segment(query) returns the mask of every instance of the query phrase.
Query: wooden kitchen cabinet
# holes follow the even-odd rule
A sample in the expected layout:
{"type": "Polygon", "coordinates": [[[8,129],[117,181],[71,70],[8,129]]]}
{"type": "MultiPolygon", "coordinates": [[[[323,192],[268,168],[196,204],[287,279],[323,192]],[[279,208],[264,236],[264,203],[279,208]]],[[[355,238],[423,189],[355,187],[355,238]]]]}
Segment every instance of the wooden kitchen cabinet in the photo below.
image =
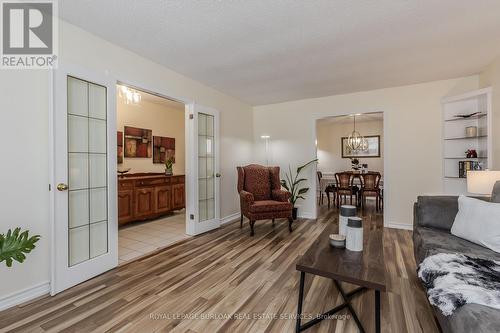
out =
{"type": "Polygon", "coordinates": [[[174,207],[172,205],[172,190],[171,186],[159,186],[155,188],[156,192],[155,196],[156,202],[156,208],[158,213],[167,213],[171,211],[174,207]]]}
{"type": "Polygon", "coordinates": [[[147,217],[155,214],[155,190],[154,186],[149,188],[135,188],[135,218],[139,219],[144,218],[149,218],[147,217]]]}
{"type": "Polygon", "coordinates": [[[183,184],[176,184],[172,185],[173,209],[181,209],[185,207],[185,184],[181,183],[183,184]]]}
{"type": "Polygon", "coordinates": [[[122,224],[132,221],[134,216],[134,190],[122,190],[118,192],[118,219],[121,225],[122,224]]]}
{"type": "Polygon", "coordinates": [[[118,178],[118,216],[119,224],[122,225],[130,222],[144,220],[158,217],[170,213],[174,210],[185,209],[185,179],[184,175],[166,176],[162,174],[147,173],[123,175],[118,178]]]}

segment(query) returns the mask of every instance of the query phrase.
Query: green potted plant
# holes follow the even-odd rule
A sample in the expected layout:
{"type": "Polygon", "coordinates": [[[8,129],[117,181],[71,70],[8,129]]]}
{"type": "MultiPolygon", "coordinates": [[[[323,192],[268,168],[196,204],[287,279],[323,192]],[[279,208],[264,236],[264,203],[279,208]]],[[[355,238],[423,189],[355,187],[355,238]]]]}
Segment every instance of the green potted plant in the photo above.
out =
{"type": "Polygon", "coordinates": [[[174,158],[170,157],[165,160],[165,173],[168,177],[169,176],[173,175],[173,159],[174,158]]]}
{"type": "Polygon", "coordinates": [[[21,232],[21,228],[15,228],[13,232],[10,228],[6,234],[0,234],[0,262],[6,261],[7,267],[11,267],[14,260],[21,263],[26,259],[26,254],[31,252],[35,247],[35,243],[40,239],[39,235],[29,237],[29,232],[28,230],[21,232]]]}
{"type": "Polygon", "coordinates": [[[308,166],[313,163],[319,159],[314,159],[297,168],[295,175],[293,174],[290,165],[288,171],[285,175],[285,179],[281,179],[281,184],[285,189],[291,193],[290,199],[289,200],[293,207],[293,219],[296,220],[297,218],[298,208],[294,206],[298,199],[305,199],[304,194],[308,192],[309,188],[307,187],[300,187],[301,183],[308,180],[305,178],[299,178],[300,173],[308,166]]]}

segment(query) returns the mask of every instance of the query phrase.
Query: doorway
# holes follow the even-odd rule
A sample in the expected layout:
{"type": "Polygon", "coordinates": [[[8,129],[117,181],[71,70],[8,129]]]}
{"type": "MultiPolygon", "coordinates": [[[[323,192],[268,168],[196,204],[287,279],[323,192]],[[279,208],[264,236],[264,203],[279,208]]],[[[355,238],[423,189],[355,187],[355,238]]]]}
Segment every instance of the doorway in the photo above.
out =
{"type": "Polygon", "coordinates": [[[316,120],[316,155],[318,159],[317,170],[317,196],[316,204],[318,210],[336,210],[344,204],[357,206],[359,211],[375,217],[379,224],[383,225],[384,197],[384,117],[383,112],[372,112],[374,113],[351,114],[321,118],[316,120]]]}
{"type": "Polygon", "coordinates": [[[120,264],[132,261],[190,237],[186,232],[186,196],[187,190],[185,184],[186,165],[185,132],[186,127],[185,112],[186,107],[184,103],[123,84],[118,84],[116,105],[117,133],[118,207],[118,241],[119,245],[118,254],[120,264]]]}
{"type": "MultiPolygon", "coordinates": [[[[135,179],[132,185],[124,174],[124,186],[119,182],[118,165],[119,150],[125,155],[126,148],[138,158],[153,159],[155,148],[162,157],[176,157],[171,140],[159,140],[154,146],[152,129],[136,127],[126,133],[124,125],[122,136],[123,142],[119,141],[116,106],[120,92],[116,85],[124,85],[108,72],[95,71],[61,62],[53,74],[53,94],[50,118],[50,151],[51,171],[49,188],[51,201],[51,294],[53,295],[114,268],[119,264],[118,222],[125,217],[118,210],[118,190],[129,193],[128,210],[134,214],[130,219],[139,217],[143,224],[150,218],[158,218],[166,212],[177,218],[169,222],[170,242],[184,229],[183,237],[192,236],[220,227],[219,198],[220,179],[219,168],[219,111],[186,100],[168,98],[166,94],[150,93],[161,89],[138,89],[131,85],[125,85],[133,91],[121,91],[129,103],[142,100],[139,91],[175,102],[181,102],[184,107],[184,149],[185,175],[175,174],[177,159],[172,168],[172,175],[166,175],[164,163],[160,158],[158,165],[151,173],[143,170],[143,179],[135,179]],[[127,134],[131,142],[125,147],[125,138],[127,134]]],[[[163,226],[157,225],[148,231],[149,238],[156,237],[163,226]]],[[[158,133],[158,137],[164,137],[164,133],[158,133]]]]}

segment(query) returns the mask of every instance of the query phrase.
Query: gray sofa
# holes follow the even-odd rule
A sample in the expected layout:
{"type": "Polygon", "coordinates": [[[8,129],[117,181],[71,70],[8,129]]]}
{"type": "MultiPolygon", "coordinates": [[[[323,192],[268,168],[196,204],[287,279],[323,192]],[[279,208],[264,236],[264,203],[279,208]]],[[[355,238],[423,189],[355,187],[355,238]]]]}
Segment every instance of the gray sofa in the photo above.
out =
{"type": "MultiPolygon", "coordinates": [[[[418,266],[427,256],[439,253],[462,253],[500,261],[500,254],[481,246],[455,236],[449,233],[458,210],[458,196],[420,196],[414,206],[414,229],[413,236],[415,260],[418,266]]],[[[435,316],[443,332],[473,332],[477,333],[500,332],[500,310],[476,304],[466,304],[447,317],[443,315],[439,309],[434,308],[435,316]]],[[[494,195],[493,200],[498,200],[494,195]]]]}

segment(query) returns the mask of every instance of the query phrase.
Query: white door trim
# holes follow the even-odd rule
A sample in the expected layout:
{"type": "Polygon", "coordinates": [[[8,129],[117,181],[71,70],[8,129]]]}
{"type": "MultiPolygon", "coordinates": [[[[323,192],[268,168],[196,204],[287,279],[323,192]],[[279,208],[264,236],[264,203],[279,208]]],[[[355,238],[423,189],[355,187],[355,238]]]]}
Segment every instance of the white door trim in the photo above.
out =
{"type": "Polygon", "coordinates": [[[51,191],[50,196],[50,206],[49,210],[51,227],[51,270],[50,293],[53,295],[82,281],[78,275],[91,278],[101,273],[105,270],[118,266],[117,198],[116,157],[116,81],[107,73],[94,72],[76,65],[60,62],[57,69],[53,70],[50,75],[51,89],[49,117],[49,173],[49,178],[51,191]],[[59,92],[56,88],[57,82],[61,83],[68,74],[85,80],[107,86],[107,140],[108,212],[108,253],[87,261],[93,264],[99,261],[103,264],[97,267],[85,265],[85,269],[80,265],[73,266],[73,276],[68,276],[63,279],[59,279],[58,269],[67,264],[67,234],[64,244],[57,244],[59,240],[63,239],[63,233],[68,230],[57,229],[57,215],[56,184],[63,181],[67,182],[69,180],[55,178],[58,166],[56,151],[58,134],[57,123],[58,123],[57,114],[58,107],[64,107],[60,104],[67,99],[61,95],[67,95],[65,85],[61,84],[59,92]],[[64,254],[56,250],[61,246],[66,249],[64,254]]]}
{"type": "MultiPolygon", "coordinates": [[[[390,223],[387,217],[389,216],[386,203],[388,202],[388,195],[390,195],[389,191],[387,191],[390,185],[390,174],[386,172],[387,168],[386,148],[386,141],[387,121],[386,112],[382,111],[359,111],[359,110],[351,112],[357,114],[383,113],[383,145],[384,149],[383,153],[383,157],[384,175],[383,173],[384,186],[383,209],[384,209],[383,220],[384,227],[389,227],[390,223]]],[[[313,117],[312,124],[312,137],[311,146],[314,152],[314,158],[317,158],[317,147],[316,143],[317,135],[317,121],[323,119],[331,117],[335,117],[347,115],[345,112],[341,112],[328,115],[320,115],[313,117]]],[[[314,190],[314,200],[312,216],[309,218],[316,219],[317,217],[317,206],[316,193],[318,184],[317,183],[317,178],[316,174],[317,170],[317,163],[314,163],[312,168],[314,173],[312,179],[312,187],[314,190]]]]}

